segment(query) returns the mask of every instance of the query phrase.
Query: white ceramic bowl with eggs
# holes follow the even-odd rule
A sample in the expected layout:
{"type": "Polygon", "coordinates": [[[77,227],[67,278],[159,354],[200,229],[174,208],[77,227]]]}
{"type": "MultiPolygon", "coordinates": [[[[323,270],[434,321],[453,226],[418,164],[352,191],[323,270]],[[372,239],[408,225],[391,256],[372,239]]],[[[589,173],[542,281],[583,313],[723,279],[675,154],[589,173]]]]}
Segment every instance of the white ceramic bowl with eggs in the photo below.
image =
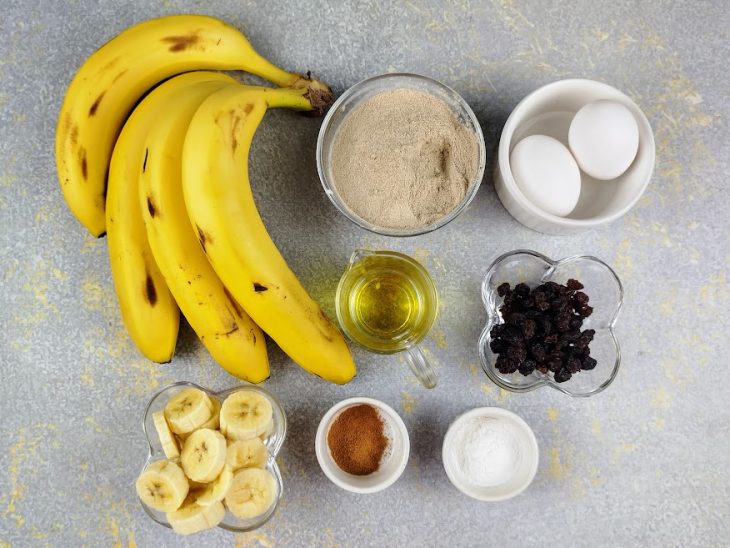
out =
{"type": "Polygon", "coordinates": [[[555,82],[537,89],[519,103],[508,118],[501,134],[494,179],[496,191],[502,203],[512,216],[530,229],[549,234],[574,234],[611,223],[626,214],[642,196],[652,176],[655,162],[655,145],[653,133],[648,120],[639,107],[626,95],[612,86],[596,81],[581,79],[569,79],[555,82]],[[510,167],[510,156],[516,145],[523,139],[532,135],[544,135],[554,138],[569,148],[569,129],[575,114],[587,104],[599,100],[610,100],[624,105],[634,117],[639,131],[638,151],[632,163],[623,174],[612,180],[598,180],[581,171],[581,185],[579,199],[574,209],[565,216],[551,214],[533,203],[521,190],[510,167]]]}

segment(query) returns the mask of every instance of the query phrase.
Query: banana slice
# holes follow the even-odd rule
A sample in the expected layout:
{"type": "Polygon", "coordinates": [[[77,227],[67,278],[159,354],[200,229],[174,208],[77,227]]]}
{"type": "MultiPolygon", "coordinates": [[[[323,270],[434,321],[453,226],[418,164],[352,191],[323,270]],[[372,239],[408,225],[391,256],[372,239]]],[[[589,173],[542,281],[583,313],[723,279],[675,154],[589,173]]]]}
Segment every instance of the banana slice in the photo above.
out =
{"type": "Polygon", "coordinates": [[[167,513],[167,518],[169,523],[175,532],[182,535],[192,534],[197,532],[215,527],[221,522],[225,514],[225,509],[221,502],[215,502],[207,506],[202,506],[196,503],[195,496],[190,495],[179,509],[173,512],[167,513]]]}
{"type": "Polygon", "coordinates": [[[220,401],[216,398],[210,397],[209,400],[211,403],[211,412],[212,414],[209,420],[200,427],[215,430],[219,429],[219,420],[221,405],[220,401]]]}
{"type": "Polygon", "coordinates": [[[163,411],[156,411],[152,416],[154,425],[156,430],[165,455],[169,459],[173,459],[180,456],[180,448],[177,440],[171,431],[168,424],[163,411]]]}
{"type": "Polygon", "coordinates": [[[225,463],[227,450],[226,441],[220,432],[209,429],[199,429],[194,432],[185,440],[181,455],[181,463],[186,476],[194,481],[205,483],[213,481],[220,473],[225,463]]]}
{"type": "Polygon", "coordinates": [[[165,460],[160,460],[150,464],[136,480],[136,490],[141,501],[149,507],[162,512],[171,512],[177,510],[185,499],[189,491],[189,486],[183,470],[173,462],[165,460]]]}
{"type": "Polygon", "coordinates": [[[225,503],[228,508],[237,518],[252,518],[264,514],[274,502],[277,494],[277,486],[275,478],[269,471],[256,468],[248,468],[237,471],[234,476],[232,484],[225,498],[225,503]]]}
{"type": "Polygon", "coordinates": [[[265,466],[268,455],[266,447],[261,439],[257,437],[249,440],[237,440],[229,442],[227,450],[226,465],[231,468],[234,472],[242,468],[248,468],[252,467],[261,468],[265,466]]]}
{"type": "Polygon", "coordinates": [[[233,471],[229,466],[224,466],[218,477],[212,482],[208,484],[204,490],[196,494],[196,504],[203,506],[209,506],[217,502],[222,501],[232,485],[233,475],[233,471]]]}
{"type": "Polygon", "coordinates": [[[267,398],[252,390],[241,390],[230,395],[223,403],[220,413],[220,428],[222,433],[231,440],[243,440],[255,438],[264,433],[269,426],[273,416],[273,411],[271,403],[267,398]]]}
{"type": "Polygon", "coordinates": [[[273,416],[272,418],[268,423],[266,426],[265,430],[258,436],[263,440],[265,440],[273,433],[274,429],[274,425],[273,416]]]}
{"type": "Polygon", "coordinates": [[[199,389],[193,388],[187,388],[178,393],[170,399],[165,408],[164,413],[171,430],[177,434],[186,434],[200,427],[208,421],[212,415],[212,404],[207,394],[199,389]]]}

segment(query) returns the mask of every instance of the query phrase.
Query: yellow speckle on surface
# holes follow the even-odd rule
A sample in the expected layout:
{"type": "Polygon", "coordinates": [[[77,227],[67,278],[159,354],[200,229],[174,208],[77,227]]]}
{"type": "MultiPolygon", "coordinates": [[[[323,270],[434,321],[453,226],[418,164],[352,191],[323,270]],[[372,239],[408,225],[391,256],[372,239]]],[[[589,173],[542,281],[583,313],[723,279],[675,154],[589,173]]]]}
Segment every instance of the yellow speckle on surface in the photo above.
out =
{"type": "Polygon", "coordinates": [[[665,427],[665,419],[661,417],[655,417],[654,422],[654,428],[657,430],[663,430],[665,427]]]}
{"type": "Polygon", "coordinates": [[[474,363],[469,363],[468,366],[472,377],[477,377],[479,372],[479,367],[474,363]]]}
{"type": "Polygon", "coordinates": [[[547,415],[548,419],[552,422],[556,422],[559,416],[559,410],[553,407],[549,407],[547,410],[547,415]]]}
{"type": "Polygon", "coordinates": [[[83,420],[88,424],[98,433],[103,434],[111,434],[111,430],[107,428],[102,427],[92,416],[88,416],[83,420]]]}
{"type": "Polygon", "coordinates": [[[137,548],[137,546],[134,535],[133,531],[129,531],[128,536],[128,548],[137,548]]]}
{"type": "Polygon", "coordinates": [[[655,408],[660,409],[665,409],[670,407],[673,399],[672,395],[668,392],[664,386],[660,386],[653,390],[652,393],[651,405],[655,408]]]}
{"type": "Polygon", "coordinates": [[[420,263],[425,266],[429,259],[431,253],[428,249],[418,248],[413,252],[413,257],[420,263]]]}
{"type": "Polygon", "coordinates": [[[438,347],[442,349],[448,349],[448,344],[442,331],[438,329],[432,330],[432,336],[438,347]]]}
{"type": "Polygon", "coordinates": [[[104,290],[96,276],[87,273],[82,283],[82,306],[88,310],[101,310],[104,297],[104,290]]]}
{"type": "Polygon", "coordinates": [[[89,364],[86,364],[82,373],[80,377],[83,384],[88,387],[94,387],[94,378],[89,364]]]}
{"type": "Polygon", "coordinates": [[[274,542],[272,541],[262,533],[255,531],[244,533],[237,533],[234,538],[235,540],[235,548],[253,548],[257,547],[270,548],[274,546],[274,542]]]}
{"type": "Polygon", "coordinates": [[[602,437],[602,430],[601,425],[598,419],[592,419],[591,429],[593,433],[596,437],[602,437]]]}
{"type": "Polygon", "coordinates": [[[549,460],[549,464],[548,473],[551,478],[557,480],[563,480],[569,472],[569,464],[561,461],[561,450],[557,447],[551,447],[548,452],[549,460]]]}
{"type": "Polygon", "coordinates": [[[623,456],[627,454],[632,453],[636,450],[636,445],[632,443],[624,443],[614,448],[612,454],[612,462],[616,464],[620,461],[623,456]]]}
{"type": "Polygon", "coordinates": [[[629,239],[625,239],[616,247],[616,251],[614,259],[614,266],[620,277],[624,279],[629,279],[632,275],[634,271],[634,267],[631,256],[631,242],[629,239]]]}
{"type": "Polygon", "coordinates": [[[701,300],[705,303],[712,305],[718,305],[727,300],[730,293],[727,284],[725,271],[721,271],[712,274],[706,283],[701,286],[699,292],[701,300]]]}
{"type": "Polygon", "coordinates": [[[480,386],[480,390],[485,394],[490,397],[495,398],[497,393],[496,386],[490,383],[481,382],[480,386]]]}
{"type": "Polygon", "coordinates": [[[407,392],[403,391],[401,393],[402,396],[401,405],[404,414],[409,415],[413,411],[417,404],[416,399],[407,392]]]}

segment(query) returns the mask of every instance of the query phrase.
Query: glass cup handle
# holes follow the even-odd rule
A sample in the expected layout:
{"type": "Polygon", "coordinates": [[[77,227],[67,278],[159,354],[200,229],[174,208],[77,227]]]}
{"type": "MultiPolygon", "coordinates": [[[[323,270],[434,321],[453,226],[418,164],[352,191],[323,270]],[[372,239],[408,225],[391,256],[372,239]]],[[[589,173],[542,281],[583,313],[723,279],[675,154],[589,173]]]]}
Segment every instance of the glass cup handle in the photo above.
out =
{"type": "Polygon", "coordinates": [[[405,358],[411,370],[420,382],[427,388],[431,389],[435,387],[437,383],[436,375],[432,367],[418,346],[412,346],[405,351],[405,358]]]}

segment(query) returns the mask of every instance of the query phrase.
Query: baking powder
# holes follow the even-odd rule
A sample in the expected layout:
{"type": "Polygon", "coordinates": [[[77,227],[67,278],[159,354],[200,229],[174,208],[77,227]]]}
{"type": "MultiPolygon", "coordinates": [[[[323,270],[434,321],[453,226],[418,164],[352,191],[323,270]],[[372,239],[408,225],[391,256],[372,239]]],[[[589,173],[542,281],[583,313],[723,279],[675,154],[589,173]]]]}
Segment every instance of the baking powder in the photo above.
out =
{"type": "Polygon", "coordinates": [[[507,482],[513,475],[521,459],[520,447],[518,441],[509,425],[500,420],[488,417],[476,417],[463,425],[461,429],[456,433],[454,447],[454,454],[456,465],[466,481],[474,485],[485,487],[498,485],[507,482]]]}

